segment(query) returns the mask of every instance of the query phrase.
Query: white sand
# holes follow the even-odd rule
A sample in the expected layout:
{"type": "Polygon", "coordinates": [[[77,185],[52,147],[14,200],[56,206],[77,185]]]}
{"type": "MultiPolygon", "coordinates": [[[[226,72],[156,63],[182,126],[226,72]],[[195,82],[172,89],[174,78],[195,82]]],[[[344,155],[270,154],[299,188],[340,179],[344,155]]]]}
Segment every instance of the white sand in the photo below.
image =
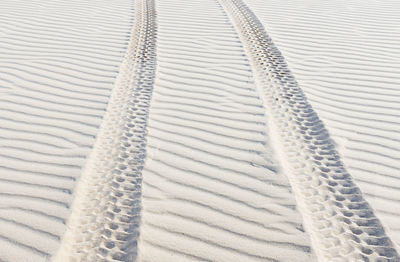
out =
{"type": "Polygon", "coordinates": [[[139,247],[139,261],[268,261],[278,258],[283,261],[312,261],[308,237],[302,230],[300,215],[294,210],[295,202],[284,174],[276,171],[277,164],[272,155],[266,123],[265,111],[253,81],[251,70],[238,36],[220,5],[212,0],[169,0],[158,2],[158,65],[149,119],[147,162],[143,174],[143,202],[141,236],[139,247]]]}
{"type": "Polygon", "coordinates": [[[156,29],[154,5],[152,1],[135,1],[134,10],[135,23],[131,33],[129,46],[123,61],[94,146],[83,171],[78,185],[76,189],[72,210],[62,244],[54,259],[56,261],[134,261],[137,254],[137,240],[140,228],[141,194],[142,172],[145,160],[146,139],[148,114],[154,80],[156,65],[155,55],[156,51],[155,33],[156,29]]]}
{"type": "Polygon", "coordinates": [[[69,216],[75,180],[79,176],[86,157],[91,150],[116,76],[127,45],[132,20],[131,1],[104,1],[58,0],[54,1],[36,0],[25,1],[9,0],[0,0],[0,216],[0,261],[43,261],[57,250],[69,216]]]}
{"type": "Polygon", "coordinates": [[[156,0],[155,10],[152,0],[54,0],[0,0],[0,261],[317,261],[363,261],[368,260],[400,261],[398,251],[391,240],[400,245],[400,172],[400,76],[400,6],[397,1],[242,0],[156,0]],[[270,35],[283,57],[266,35],[270,35]]]}
{"type": "Polygon", "coordinates": [[[259,18],[287,61],[291,70],[313,106],[326,125],[332,137],[338,145],[339,151],[348,170],[362,190],[365,197],[376,211],[379,217],[387,228],[394,241],[400,245],[400,99],[400,3],[396,1],[318,1],[304,1],[244,0],[259,18]]]}

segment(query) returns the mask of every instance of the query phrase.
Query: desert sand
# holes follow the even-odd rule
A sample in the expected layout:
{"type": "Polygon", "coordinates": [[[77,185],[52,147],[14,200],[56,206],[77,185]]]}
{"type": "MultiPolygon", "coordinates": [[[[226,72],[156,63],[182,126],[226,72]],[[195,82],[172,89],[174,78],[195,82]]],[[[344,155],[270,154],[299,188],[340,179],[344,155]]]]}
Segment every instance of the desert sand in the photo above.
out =
{"type": "Polygon", "coordinates": [[[400,5],[397,1],[215,0],[92,0],[20,1],[2,0],[0,7],[0,261],[324,261],[399,261],[400,219],[400,5]]]}

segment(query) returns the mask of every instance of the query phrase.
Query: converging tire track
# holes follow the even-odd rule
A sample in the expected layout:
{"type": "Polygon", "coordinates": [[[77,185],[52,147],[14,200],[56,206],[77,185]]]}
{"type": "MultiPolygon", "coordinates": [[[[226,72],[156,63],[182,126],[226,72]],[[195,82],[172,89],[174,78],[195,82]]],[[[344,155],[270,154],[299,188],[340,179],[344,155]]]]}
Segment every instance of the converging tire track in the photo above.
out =
{"type": "Polygon", "coordinates": [[[133,261],[136,256],[136,244],[140,219],[142,170],[145,156],[147,116],[151,97],[155,70],[155,48],[156,27],[154,3],[152,0],[135,0],[135,22],[128,49],[115,84],[95,145],[86,165],[76,189],[75,198],[72,208],[72,213],[67,225],[68,229],[64,236],[61,248],[53,261],[133,261]]]}
{"type": "MultiPolygon", "coordinates": [[[[282,55],[272,42],[257,18],[241,0],[159,0],[159,29],[156,21],[155,0],[134,0],[134,22],[126,55],[119,71],[96,141],[75,189],[74,180],[87,150],[91,147],[90,138],[97,130],[97,122],[108,98],[108,88],[100,83],[111,80],[112,72],[104,73],[99,59],[110,63],[115,61],[98,50],[81,60],[81,55],[90,53],[85,49],[92,48],[89,40],[75,41],[81,37],[81,29],[70,29],[69,19],[77,16],[61,14],[60,25],[47,27],[44,32],[58,32],[57,27],[62,25],[75,32],[71,46],[55,60],[42,60],[26,64],[13,60],[20,56],[19,49],[27,47],[31,57],[56,54],[60,47],[48,52],[48,45],[61,42],[53,38],[32,37],[33,48],[23,41],[30,27],[4,42],[4,47],[12,50],[3,70],[7,75],[0,83],[8,88],[0,94],[5,98],[0,108],[5,113],[0,122],[12,125],[0,130],[0,158],[8,160],[0,168],[6,175],[0,176],[0,244],[6,252],[0,256],[1,261],[26,260],[47,261],[62,242],[54,261],[283,261],[400,261],[399,254],[370,206],[344,166],[327,131],[288,68],[282,55]],[[16,88],[14,79],[26,89],[10,97],[16,88]],[[64,220],[71,213],[63,236],[64,220]],[[20,162],[31,166],[16,169],[20,162]],[[93,81],[86,78],[90,72],[93,81]]],[[[5,32],[21,26],[11,23],[4,26],[5,32]]],[[[115,43],[110,42],[105,49],[113,52],[115,43]]],[[[107,13],[107,8],[102,6],[101,13],[107,13]]],[[[12,12],[6,16],[13,17],[17,15],[12,12]]]]}
{"type": "Polygon", "coordinates": [[[284,156],[281,160],[284,164],[288,160],[289,170],[288,174],[305,220],[306,230],[310,233],[315,250],[319,258],[323,261],[362,261],[376,260],[399,261],[400,257],[394,247],[392,242],[386,234],[380,222],[345,168],[324,126],[310,105],[296,81],[290,72],[282,55],[269,38],[260,22],[241,0],[219,0],[224,7],[236,26],[253,65],[257,83],[264,98],[267,107],[273,115],[274,123],[277,127],[276,135],[281,137],[282,148],[284,148],[284,156]]]}

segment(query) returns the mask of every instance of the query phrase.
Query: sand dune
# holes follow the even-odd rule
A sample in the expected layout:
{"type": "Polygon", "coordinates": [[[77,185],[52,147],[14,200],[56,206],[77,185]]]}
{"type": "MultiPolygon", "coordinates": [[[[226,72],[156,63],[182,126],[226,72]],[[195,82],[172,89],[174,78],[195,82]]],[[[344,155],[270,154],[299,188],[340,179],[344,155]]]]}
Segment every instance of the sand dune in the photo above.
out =
{"type": "Polygon", "coordinates": [[[311,2],[306,5],[299,1],[275,1],[245,0],[263,23],[269,34],[282,52],[299,84],[325,124],[338,146],[339,151],[348,170],[362,190],[365,197],[376,211],[396,243],[400,245],[400,190],[400,90],[399,86],[400,78],[400,16],[399,18],[400,6],[397,1],[357,1],[311,2]]]}
{"type": "Polygon", "coordinates": [[[126,48],[127,39],[132,21],[130,1],[101,1],[97,3],[90,1],[29,1],[1,0],[0,5],[0,181],[0,261],[43,261],[57,250],[62,236],[65,230],[65,223],[70,213],[69,207],[76,178],[80,175],[82,166],[94,143],[94,137],[98,131],[118,69],[126,48]],[[113,18],[119,16],[119,21],[113,18]]]}

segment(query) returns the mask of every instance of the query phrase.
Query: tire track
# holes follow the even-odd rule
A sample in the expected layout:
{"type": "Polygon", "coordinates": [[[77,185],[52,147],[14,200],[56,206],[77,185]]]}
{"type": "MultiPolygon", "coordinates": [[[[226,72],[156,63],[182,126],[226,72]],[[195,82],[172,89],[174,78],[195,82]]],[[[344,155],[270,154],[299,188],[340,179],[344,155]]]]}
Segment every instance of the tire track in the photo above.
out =
{"type": "Polygon", "coordinates": [[[214,0],[165,0],[156,2],[159,23],[157,43],[157,70],[149,117],[149,127],[146,164],[143,173],[143,199],[142,218],[138,261],[309,261],[314,259],[307,234],[302,229],[302,222],[285,176],[280,173],[270,150],[263,105],[252,79],[252,73],[239,38],[221,6],[214,0]]]}
{"type": "Polygon", "coordinates": [[[276,125],[275,135],[281,136],[281,143],[276,147],[283,150],[281,159],[284,164],[287,158],[289,167],[289,178],[294,189],[305,220],[306,229],[310,234],[318,257],[324,261],[338,260],[342,261],[369,260],[383,260],[398,261],[400,258],[391,241],[387,236],[381,224],[346,170],[324,126],[308,102],[302,91],[288,69],[285,60],[266,33],[262,25],[254,15],[241,0],[219,0],[235,24],[252,62],[255,72],[257,83],[268,107],[274,118],[272,129],[276,125]]]}
{"type": "Polygon", "coordinates": [[[77,187],[67,231],[64,236],[61,247],[54,261],[132,261],[136,258],[136,244],[139,233],[141,202],[141,193],[142,171],[146,154],[146,139],[147,117],[152,91],[155,68],[155,47],[156,25],[154,4],[152,0],[135,0],[135,22],[127,52],[122,65],[103,121],[93,150],[87,162],[77,187]]]}
{"type": "Polygon", "coordinates": [[[387,232],[398,247],[400,243],[400,224],[397,220],[400,216],[400,191],[400,48],[400,6],[398,1],[392,0],[384,1],[360,0],[320,2],[315,1],[306,6],[299,1],[254,0],[245,0],[259,18],[285,57],[291,70],[313,106],[338,146],[338,151],[344,163],[376,213],[387,228],[387,232]],[[388,198],[397,201],[387,201],[388,198]]]}
{"type": "Polygon", "coordinates": [[[0,214],[0,261],[24,262],[48,261],[59,247],[61,238],[66,228],[66,222],[71,212],[70,207],[73,192],[86,158],[90,152],[112,89],[123,54],[127,46],[126,37],[132,26],[131,4],[129,0],[104,1],[76,0],[56,0],[52,1],[38,0],[25,1],[21,0],[1,0],[0,5],[0,214]]]}

